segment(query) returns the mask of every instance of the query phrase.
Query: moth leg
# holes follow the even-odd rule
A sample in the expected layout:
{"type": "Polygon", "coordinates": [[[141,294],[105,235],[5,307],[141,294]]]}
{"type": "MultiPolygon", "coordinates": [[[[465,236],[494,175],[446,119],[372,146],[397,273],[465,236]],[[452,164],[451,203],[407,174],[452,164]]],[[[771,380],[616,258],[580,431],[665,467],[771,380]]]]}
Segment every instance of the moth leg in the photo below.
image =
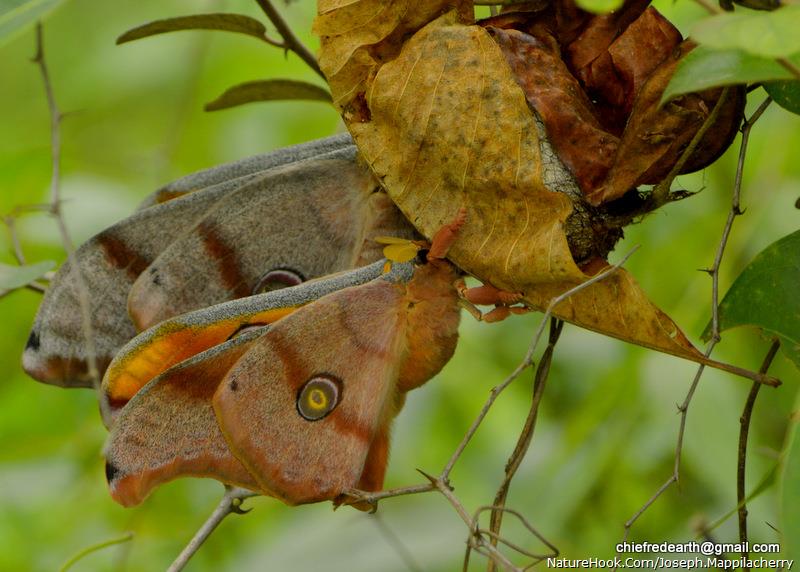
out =
{"type": "Polygon", "coordinates": [[[450,248],[456,239],[467,218],[467,211],[465,207],[461,207],[458,212],[454,220],[440,228],[433,237],[429,251],[427,256],[429,260],[439,260],[445,258],[450,248]]]}
{"type": "Polygon", "coordinates": [[[468,288],[464,285],[464,289],[459,291],[464,298],[474,304],[481,305],[490,305],[494,304],[509,305],[519,302],[522,297],[522,293],[502,290],[490,284],[483,284],[480,286],[468,288]]]}
{"type": "MultiPolygon", "coordinates": [[[[520,314],[529,310],[524,306],[516,307],[511,307],[522,299],[522,293],[502,290],[490,284],[483,284],[477,287],[469,288],[461,277],[455,282],[455,286],[461,300],[461,304],[475,319],[490,322],[499,321],[512,314],[520,314]],[[495,309],[484,315],[475,305],[496,305],[495,309]]],[[[453,221],[439,229],[434,236],[427,256],[428,260],[434,263],[445,258],[449,249],[455,241],[460,231],[467,219],[467,211],[465,207],[461,207],[453,221]]]]}
{"type": "Polygon", "coordinates": [[[491,323],[500,321],[512,314],[521,314],[530,311],[526,306],[512,306],[522,298],[522,293],[504,291],[489,284],[469,288],[462,278],[454,282],[460,298],[462,306],[477,320],[491,323]],[[496,305],[494,309],[484,314],[475,305],[496,305]]]}
{"type": "Polygon", "coordinates": [[[496,306],[495,308],[482,316],[483,321],[490,323],[498,322],[503,320],[513,314],[517,315],[526,313],[531,311],[531,309],[524,306],[496,306]]]}
{"type": "Polygon", "coordinates": [[[483,317],[483,314],[480,309],[476,307],[474,303],[466,299],[464,294],[468,289],[463,277],[460,277],[453,282],[453,285],[459,297],[459,305],[469,313],[476,321],[482,321],[483,317]]]}

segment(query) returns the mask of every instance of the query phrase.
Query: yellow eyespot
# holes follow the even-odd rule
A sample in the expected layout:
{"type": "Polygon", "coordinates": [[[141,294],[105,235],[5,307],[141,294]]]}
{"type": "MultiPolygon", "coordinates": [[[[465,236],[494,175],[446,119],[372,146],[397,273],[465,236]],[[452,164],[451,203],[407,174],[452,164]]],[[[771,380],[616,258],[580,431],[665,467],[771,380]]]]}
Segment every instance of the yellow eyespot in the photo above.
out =
{"type": "Polygon", "coordinates": [[[298,412],[303,418],[309,421],[317,421],[329,414],[338,404],[340,393],[341,382],[332,376],[326,375],[315,375],[305,383],[299,392],[296,404],[298,412]]]}
{"type": "Polygon", "coordinates": [[[307,397],[307,404],[309,408],[316,410],[323,410],[327,407],[328,403],[328,398],[322,390],[318,388],[314,388],[309,391],[307,397]]]}

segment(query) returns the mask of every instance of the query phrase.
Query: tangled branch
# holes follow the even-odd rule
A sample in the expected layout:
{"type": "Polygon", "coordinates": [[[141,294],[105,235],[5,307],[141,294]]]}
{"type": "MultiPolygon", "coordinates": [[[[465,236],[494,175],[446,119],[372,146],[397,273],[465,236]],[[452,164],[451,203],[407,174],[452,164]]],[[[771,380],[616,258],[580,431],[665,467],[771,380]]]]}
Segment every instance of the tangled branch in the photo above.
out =
{"type": "MultiPolygon", "coordinates": [[[[523,428],[518,438],[516,445],[505,466],[505,476],[495,495],[490,522],[490,532],[494,546],[500,539],[499,535],[504,514],[509,511],[505,507],[506,500],[511,483],[529,448],[533,437],[539,409],[548,377],[555,347],[563,327],[563,321],[551,318],[549,338],[548,344],[538,364],[534,378],[531,406],[523,428]]],[[[538,537],[555,552],[558,550],[543,538],[538,537]]],[[[489,563],[489,572],[494,570],[493,562],[489,563]]]]}
{"type": "MultiPolygon", "coordinates": [[[[704,354],[708,358],[721,339],[719,317],[719,272],[734,220],[743,213],[740,208],[740,201],[743,171],[751,129],[771,103],[769,96],[749,118],[745,120],[741,128],[742,137],[732,195],[731,205],[716,252],[712,268],[705,270],[712,278],[711,299],[712,328],[710,340],[704,354]]],[[[705,368],[700,364],[683,401],[678,407],[680,417],[678,434],[672,474],[634,514],[624,525],[623,541],[627,540],[633,525],[661,495],[680,479],[681,460],[688,410],[705,368]]]]}

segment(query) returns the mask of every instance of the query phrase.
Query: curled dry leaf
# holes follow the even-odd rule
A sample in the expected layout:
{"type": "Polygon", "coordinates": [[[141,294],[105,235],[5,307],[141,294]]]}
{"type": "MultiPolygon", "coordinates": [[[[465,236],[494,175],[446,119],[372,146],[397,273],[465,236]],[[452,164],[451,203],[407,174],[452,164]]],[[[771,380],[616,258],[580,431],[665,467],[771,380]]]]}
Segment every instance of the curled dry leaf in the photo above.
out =
{"type": "MultiPolygon", "coordinates": [[[[469,217],[448,257],[464,270],[505,290],[523,292],[526,304],[542,310],[553,297],[582,282],[608,263],[598,256],[584,261],[583,269],[575,263],[565,227],[595,232],[597,225],[576,181],[555,153],[536,114],[532,112],[503,51],[487,29],[472,22],[470,2],[427,2],[420,8],[403,3],[374,0],[351,1],[321,0],[315,27],[323,42],[319,61],[331,85],[333,98],[365,159],[401,210],[427,238],[465,206],[469,217]]],[[[567,299],[555,309],[555,315],[586,328],[691,359],[702,358],[669,317],[651,303],[628,273],[621,271],[567,299]]],[[[538,53],[544,63],[556,67],[545,46],[538,53]]],[[[592,118],[588,110],[572,110],[574,116],[592,118]]],[[[559,75],[559,89],[569,90],[570,84],[559,75]]],[[[545,44],[524,38],[526,46],[545,44]]]]}
{"type": "Polygon", "coordinates": [[[594,189],[601,185],[605,179],[619,147],[619,138],[610,132],[601,124],[591,101],[576,78],[570,73],[559,52],[559,47],[552,36],[542,34],[538,37],[514,29],[506,30],[489,27],[487,29],[503,52],[507,62],[530,104],[538,113],[547,128],[548,139],[558,151],[559,157],[575,177],[581,189],[594,189]]]}
{"type": "MultiPolygon", "coordinates": [[[[690,42],[684,42],[677,53],[657,68],[641,88],[622,138],[617,156],[604,184],[592,190],[587,197],[593,203],[606,202],[621,197],[630,189],[642,184],[654,184],[666,177],[698,130],[702,127],[721,95],[722,89],[709,90],[701,93],[690,93],[661,105],[661,97],[681,58],[694,47],[690,42]]],[[[744,102],[744,93],[735,88],[723,104],[714,124],[700,141],[681,172],[691,172],[703,168],[718,158],[727,148],[735,136],[741,119],[744,102]]]]}
{"type": "MultiPolygon", "coordinates": [[[[689,95],[662,106],[661,97],[675,70],[677,64],[695,45],[682,40],[677,29],[644,0],[631,0],[618,12],[586,20],[581,25],[565,28],[554,4],[554,8],[527,18],[506,16],[484,22],[501,49],[530,105],[541,116],[552,144],[576,180],[589,203],[599,205],[618,199],[640,184],[655,184],[668,175],[697,131],[701,128],[720,96],[719,89],[689,95]]],[[[703,168],[718,157],[734,138],[744,102],[743,93],[738,89],[726,102],[711,128],[680,171],[685,173],[703,168]]]]}

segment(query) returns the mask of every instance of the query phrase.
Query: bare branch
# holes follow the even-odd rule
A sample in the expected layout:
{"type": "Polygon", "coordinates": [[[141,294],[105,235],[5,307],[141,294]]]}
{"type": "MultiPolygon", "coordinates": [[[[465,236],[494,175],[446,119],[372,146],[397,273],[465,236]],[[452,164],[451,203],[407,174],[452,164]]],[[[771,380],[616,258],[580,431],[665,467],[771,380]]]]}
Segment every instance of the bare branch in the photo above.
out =
{"type": "MultiPolygon", "coordinates": [[[[746,472],[747,446],[750,423],[755,402],[761,387],[760,383],[753,383],[747,398],[740,420],[740,430],[737,457],[737,493],[739,537],[745,547],[748,540],[747,527],[746,484],[746,472]]],[[[759,371],[766,373],[775,357],[780,346],[780,339],[774,339],[763,361],[759,371]]],[[[747,561],[749,557],[749,550],[743,549],[741,556],[747,561]]],[[[749,572],[750,568],[746,563],[742,569],[749,572]]]]}
{"type": "Polygon", "coordinates": [[[545,312],[523,360],[504,381],[492,389],[488,398],[472,425],[467,432],[445,467],[442,474],[442,478],[447,479],[454,466],[496,399],[525,369],[533,364],[533,355],[543,333],[546,324],[556,306],[574,294],[604,279],[615,272],[622,266],[638,247],[626,254],[620,262],[607,268],[588,280],[552,299],[545,312]]]}
{"type": "MultiPolygon", "coordinates": [[[[16,229],[16,217],[13,213],[3,217],[3,222],[7,228],[12,249],[12,253],[17,263],[21,266],[27,265],[26,258],[22,249],[16,229]]],[[[25,285],[25,288],[40,293],[44,293],[47,287],[38,281],[34,281],[25,285]]],[[[12,292],[12,290],[0,291],[0,298],[12,292]]]]}
{"type": "Polygon", "coordinates": [[[283,39],[282,47],[295,53],[316,73],[324,79],[326,79],[320,68],[316,59],[313,54],[294,33],[291,28],[270,0],[256,0],[263,11],[275,27],[283,39]]]}
{"type": "Polygon", "coordinates": [[[337,499],[340,504],[352,505],[364,503],[372,506],[373,514],[377,509],[378,502],[383,499],[429,492],[436,490],[436,487],[429,483],[373,492],[354,489],[350,489],[344,492],[341,499],[337,499]]]}
{"type": "Polygon", "coordinates": [[[16,230],[16,219],[13,215],[8,215],[3,218],[4,223],[7,227],[12,248],[12,252],[18,264],[22,266],[27,265],[26,259],[22,250],[16,230]]]}
{"type": "MultiPolygon", "coordinates": [[[[704,354],[707,359],[721,338],[719,324],[719,271],[734,219],[741,214],[740,203],[742,177],[750,132],[754,124],[762,115],[772,100],[768,97],[753,114],[750,118],[744,121],[742,128],[742,137],[730,208],[715,255],[713,266],[707,270],[712,279],[711,297],[712,305],[712,335],[704,354]]],[[[679,482],[682,451],[688,410],[706,365],[700,364],[683,402],[678,407],[680,418],[673,470],[671,475],[624,525],[624,533],[623,540],[627,540],[631,529],[634,524],[661,495],[673,484],[679,482]]]]}
{"type": "Polygon", "coordinates": [[[721,111],[728,99],[731,87],[724,87],[714,107],[679,158],[668,174],[653,190],[651,194],[651,199],[652,205],[648,206],[652,210],[657,208],[670,201],[670,190],[672,183],[676,177],[681,171],[707,132],[715,122],[721,111]]]}
{"type": "MultiPolygon", "coordinates": [[[[507,541],[500,539],[499,533],[493,530],[487,531],[479,527],[477,517],[482,510],[494,510],[511,513],[518,517],[526,527],[557,554],[557,549],[543,537],[517,512],[502,506],[495,506],[479,509],[475,519],[470,515],[453,491],[449,481],[449,476],[454,466],[496,399],[526,368],[533,364],[533,354],[555,307],[574,294],[606,278],[618,270],[637,249],[633,248],[621,261],[599,273],[588,280],[552,299],[543,315],[523,361],[516,368],[503,382],[492,389],[489,397],[453,454],[438,477],[419,471],[427,479],[428,483],[384,491],[372,492],[353,490],[346,491],[343,499],[339,499],[340,504],[350,504],[367,503],[376,511],[378,501],[404,495],[438,491],[449,501],[469,530],[464,566],[468,566],[470,554],[473,550],[486,556],[496,565],[506,570],[519,571],[525,570],[516,566],[503,554],[496,547],[498,541],[511,546],[507,541]]],[[[560,332],[560,321],[552,321],[551,327],[560,332]]],[[[551,329],[551,344],[555,344],[558,335],[551,329]]],[[[540,368],[544,376],[544,369],[540,368]]]]}
{"type": "Polygon", "coordinates": [[[221,501],[209,517],[198,530],[194,536],[167,570],[167,572],[181,572],[192,557],[226,516],[232,513],[241,514],[248,512],[240,508],[243,500],[258,495],[254,492],[244,489],[226,486],[226,491],[221,501]]]}
{"type": "Polygon", "coordinates": [[[468,544],[473,549],[480,552],[505,569],[515,572],[522,571],[519,567],[515,566],[511,561],[494,546],[486,542],[483,535],[480,532],[477,523],[468,513],[463,505],[454,493],[446,477],[433,477],[429,475],[425,475],[436,488],[450,503],[469,530],[470,534],[467,540],[468,544]]]}
{"type": "MultiPolygon", "coordinates": [[[[515,447],[506,464],[504,478],[496,493],[490,520],[490,535],[495,546],[499,538],[503,517],[506,511],[505,504],[511,483],[529,448],[534,432],[540,404],[543,396],[555,346],[559,338],[563,325],[561,320],[551,318],[550,327],[549,342],[538,364],[533,384],[533,392],[531,406],[526,420],[515,447]]],[[[491,572],[495,568],[491,562],[488,569],[491,572]]]]}
{"type": "Polygon", "coordinates": [[[482,512],[491,511],[493,515],[498,512],[507,513],[517,518],[525,528],[550,549],[551,553],[543,555],[531,553],[515,546],[502,538],[499,534],[492,531],[484,531],[491,537],[511,547],[517,551],[524,554],[540,560],[548,557],[557,555],[559,551],[556,546],[549,541],[518,511],[510,508],[493,505],[478,508],[473,519],[477,522],[482,512]]]}
{"type": "Polygon", "coordinates": [[[741,129],[742,136],[732,197],[732,202],[715,257],[713,266],[709,272],[712,279],[712,340],[720,341],[719,323],[719,270],[733,223],[736,217],[742,214],[740,206],[741,187],[748,142],[751,130],[756,121],[760,118],[772,101],[771,97],[767,97],[749,119],[745,120],[741,129]]]}

